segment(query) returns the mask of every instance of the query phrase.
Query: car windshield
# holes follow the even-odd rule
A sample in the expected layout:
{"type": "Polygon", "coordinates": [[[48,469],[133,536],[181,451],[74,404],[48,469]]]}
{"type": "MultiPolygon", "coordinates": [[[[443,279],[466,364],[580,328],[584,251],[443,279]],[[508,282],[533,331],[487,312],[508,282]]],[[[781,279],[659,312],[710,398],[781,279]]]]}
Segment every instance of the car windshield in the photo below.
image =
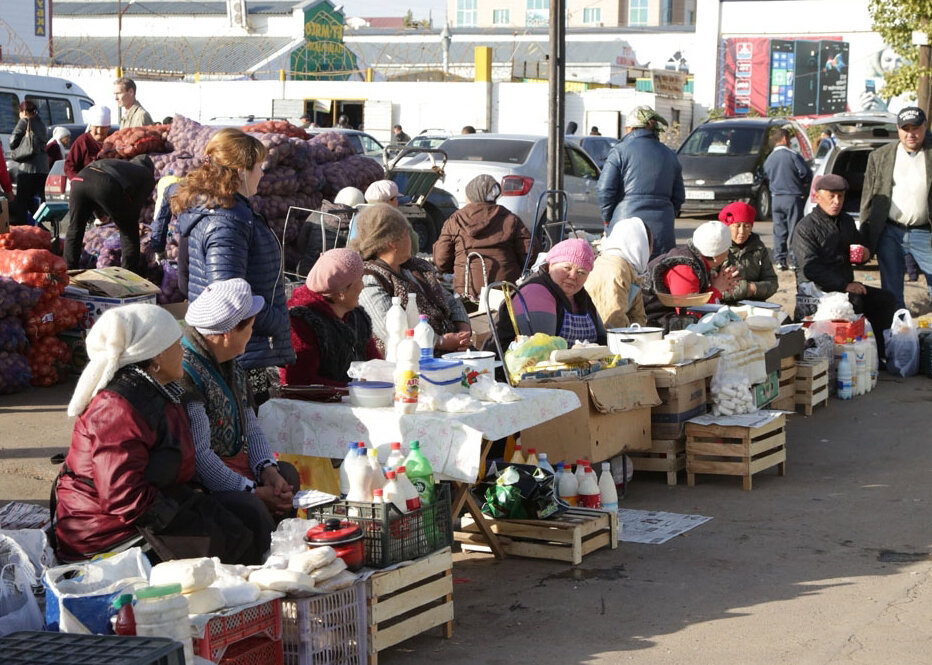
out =
{"type": "Polygon", "coordinates": [[[533,146],[533,141],[516,139],[452,139],[446,141],[439,147],[447,153],[449,161],[477,161],[516,164],[522,164],[526,161],[533,146]]]}
{"type": "Polygon", "coordinates": [[[581,143],[584,150],[598,162],[604,162],[607,158],[609,151],[617,141],[615,139],[602,137],[587,137],[582,140],[581,143]]]}
{"type": "Polygon", "coordinates": [[[718,126],[710,126],[697,129],[687,140],[679,150],[680,155],[747,155],[759,153],[766,134],[762,128],[718,126]]]}

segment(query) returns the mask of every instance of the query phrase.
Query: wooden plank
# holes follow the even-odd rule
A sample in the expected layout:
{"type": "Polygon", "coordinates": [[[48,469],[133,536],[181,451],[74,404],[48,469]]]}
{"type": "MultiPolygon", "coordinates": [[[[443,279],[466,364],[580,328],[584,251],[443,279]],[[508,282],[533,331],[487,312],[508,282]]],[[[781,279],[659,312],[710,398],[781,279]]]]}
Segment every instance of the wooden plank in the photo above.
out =
{"type": "Polygon", "coordinates": [[[731,443],[700,441],[688,441],[686,451],[687,455],[700,455],[721,456],[740,457],[746,454],[746,443],[731,443]]]}
{"type": "Polygon", "coordinates": [[[411,565],[388,571],[372,574],[367,583],[367,589],[368,597],[380,597],[412,585],[423,579],[452,568],[452,554],[449,546],[442,550],[416,562],[411,565]]]}
{"type": "MultiPolygon", "coordinates": [[[[425,612],[416,615],[399,623],[383,629],[376,629],[370,632],[369,639],[369,650],[370,654],[376,653],[454,619],[454,611],[453,602],[451,601],[425,612]]],[[[374,662],[370,657],[370,663],[374,662]]]]}
{"type": "Polygon", "coordinates": [[[786,461],[786,451],[784,447],[768,455],[751,462],[750,467],[750,471],[751,475],[770,468],[777,465],[779,463],[786,461]]]}
{"type": "Polygon", "coordinates": [[[770,408],[776,410],[791,411],[795,411],[796,407],[796,402],[795,395],[791,395],[787,397],[778,399],[771,403],[770,408]]]}
{"type": "Polygon", "coordinates": [[[695,460],[687,455],[687,469],[688,473],[693,474],[700,473],[718,475],[737,475],[735,476],[747,475],[747,464],[743,462],[695,460]]]}
{"type": "Polygon", "coordinates": [[[782,428],[785,424],[785,418],[779,417],[762,426],[755,428],[749,428],[737,426],[705,425],[701,425],[694,423],[687,423],[687,438],[691,436],[696,436],[712,438],[735,438],[740,439],[753,438],[761,436],[771,431],[782,428]]]}
{"type": "Polygon", "coordinates": [[[442,598],[453,591],[452,575],[445,575],[437,579],[386,599],[379,598],[370,600],[369,615],[369,625],[375,625],[409,612],[442,598]]]}
{"type": "Polygon", "coordinates": [[[786,369],[791,368],[795,369],[797,361],[795,356],[789,356],[781,358],[781,366],[780,364],[781,369],[786,369]]]}
{"type": "Polygon", "coordinates": [[[685,453],[681,454],[673,455],[663,457],[647,458],[641,458],[634,460],[634,470],[648,472],[664,472],[677,471],[685,468],[685,453]]]}

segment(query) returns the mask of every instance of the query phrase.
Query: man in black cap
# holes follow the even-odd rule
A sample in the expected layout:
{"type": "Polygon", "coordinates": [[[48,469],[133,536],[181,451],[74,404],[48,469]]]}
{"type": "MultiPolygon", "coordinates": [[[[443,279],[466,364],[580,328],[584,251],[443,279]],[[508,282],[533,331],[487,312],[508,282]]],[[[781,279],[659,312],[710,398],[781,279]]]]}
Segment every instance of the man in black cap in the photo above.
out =
{"type": "Polygon", "coordinates": [[[932,136],[928,135],[928,125],[925,113],[919,107],[908,107],[901,110],[897,117],[899,141],[879,148],[871,153],[868,160],[862,192],[860,213],[861,229],[867,239],[867,244],[878,258],[882,287],[893,293],[899,309],[904,307],[903,285],[905,268],[905,254],[910,253],[924,274],[932,296],[932,228],[930,224],[930,186],[932,182],[932,136]]]}
{"type": "MultiPolygon", "coordinates": [[[[820,177],[816,182],[816,208],[796,224],[791,244],[797,261],[796,277],[798,294],[812,296],[830,292],[846,292],[856,313],[863,313],[871,324],[877,343],[879,358],[884,359],[883,330],[889,328],[896,308],[894,295],[886,290],[868,286],[854,280],[854,273],[851,262],[851,245],[863,245],[862,237],[851,216],[844,211],[844,201],[848,183],[839,175],[831,174],[820,177]]],[[[797,306],[796,318],[808,313],[797,306]]],[[[869,259],[869,252],[865,251],[861,263],[869,259]]]]}

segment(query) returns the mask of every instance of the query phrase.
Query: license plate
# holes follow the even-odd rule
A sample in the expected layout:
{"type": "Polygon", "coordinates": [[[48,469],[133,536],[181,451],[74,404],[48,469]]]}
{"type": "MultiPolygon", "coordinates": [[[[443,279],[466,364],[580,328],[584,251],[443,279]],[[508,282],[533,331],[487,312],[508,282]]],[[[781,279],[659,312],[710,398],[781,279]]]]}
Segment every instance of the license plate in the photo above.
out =
{"type": "Polygon", "coordinates": [[[714,200],[715,196],[714,191],[697,189],[692,189],[686,188],[685,193],[686,199],[699,200],[714,200]]]}

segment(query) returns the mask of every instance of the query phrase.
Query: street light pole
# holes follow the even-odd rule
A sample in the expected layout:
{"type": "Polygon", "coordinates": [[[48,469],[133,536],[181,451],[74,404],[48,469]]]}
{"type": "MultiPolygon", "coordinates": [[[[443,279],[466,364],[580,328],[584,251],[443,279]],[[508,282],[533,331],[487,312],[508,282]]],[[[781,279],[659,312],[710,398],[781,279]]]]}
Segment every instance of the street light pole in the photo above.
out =
{"type": "MultiPolygon", "coordinates": [[[[552,190],[563,190],[563,163],[565,103],[565,0],[551,0],[550,7],[549,98],[548,166],[547,189],[552,190]]],[[[547,219],[549,223],[560,221],[559,195],[548,194],[547,219]]]]}
{"type": "Polygon", "coordinates": [[[118,53],[117,78],[123,77],[122,64],[122,48],[121,43],[122,21],[123,11],[122,4],[122,0],[118,0],[118,53]]]}

